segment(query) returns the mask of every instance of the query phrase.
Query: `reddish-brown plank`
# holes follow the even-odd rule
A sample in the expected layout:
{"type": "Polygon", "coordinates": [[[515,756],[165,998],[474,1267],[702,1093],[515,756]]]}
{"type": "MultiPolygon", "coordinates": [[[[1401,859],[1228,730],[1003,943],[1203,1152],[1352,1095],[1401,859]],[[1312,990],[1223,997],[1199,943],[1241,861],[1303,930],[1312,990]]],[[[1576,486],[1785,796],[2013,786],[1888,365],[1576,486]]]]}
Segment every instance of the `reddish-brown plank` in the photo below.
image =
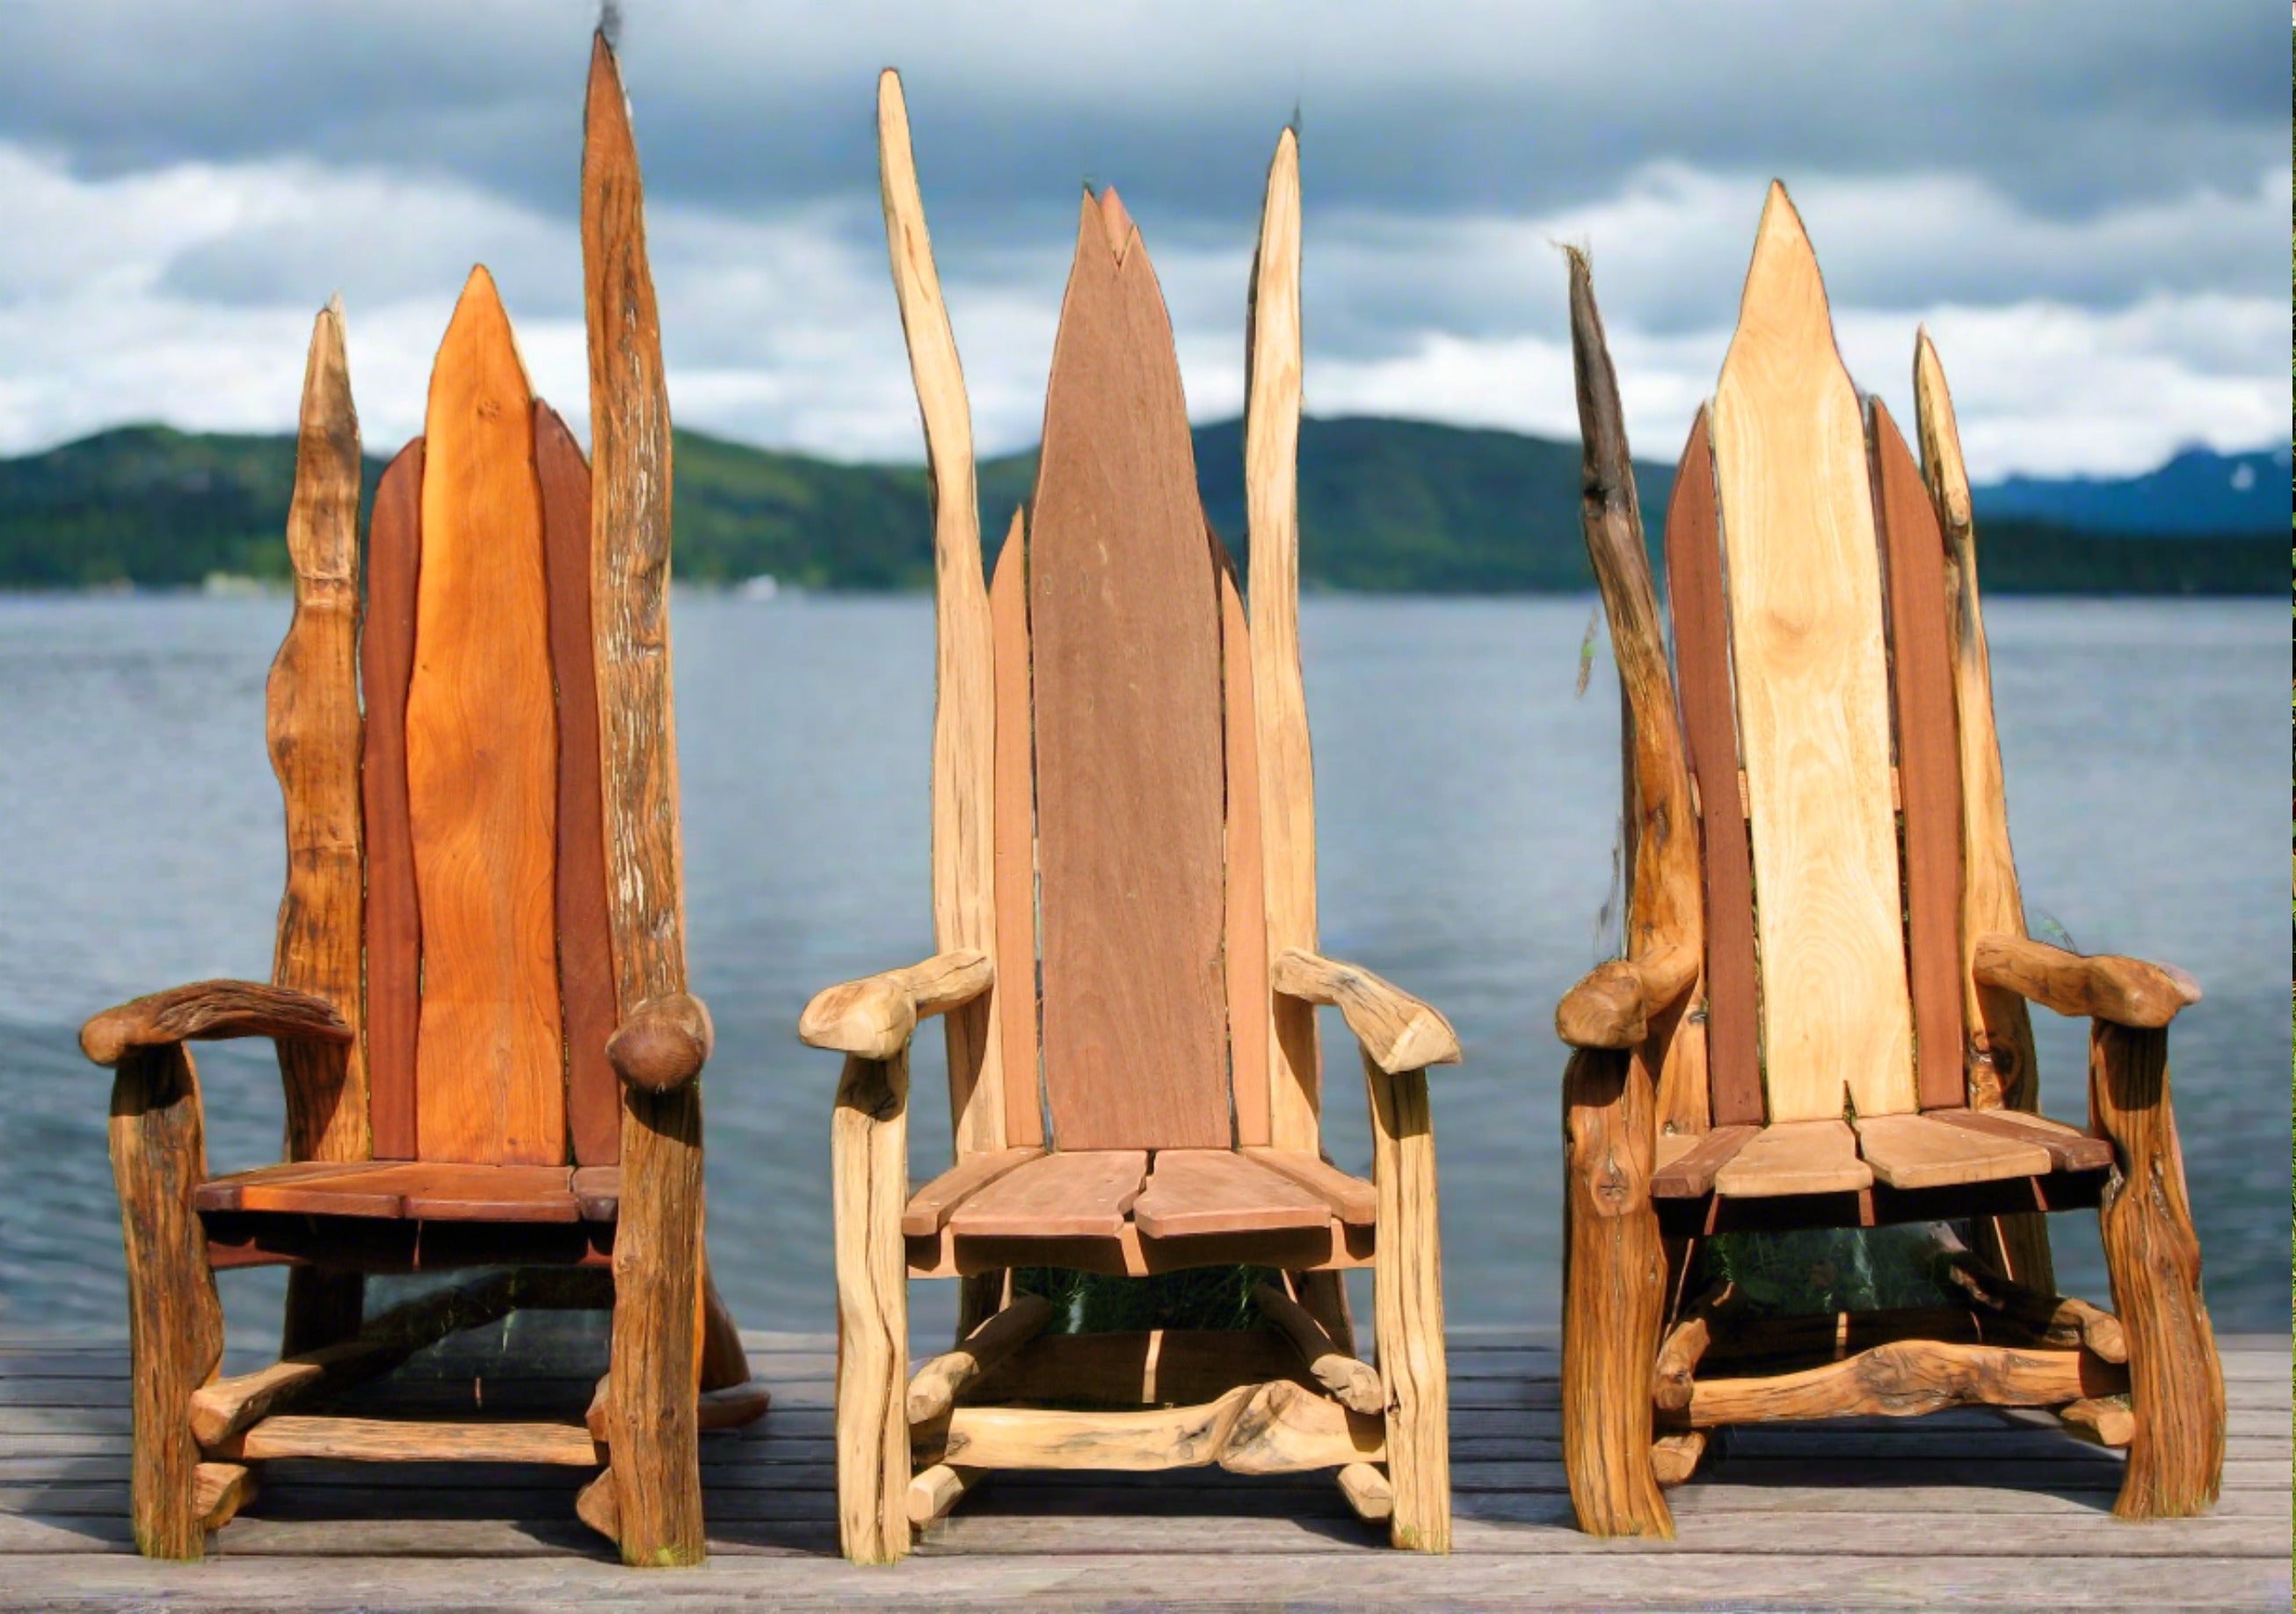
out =
{"type": "Polygon", "coordinates": [[[422,980],[416,1057],[418,1155],[427,1160],[555,1165],[565,1160],[565,1099],[555,943],[557,741],[531,392],[494,284],[482,268],[473,271],[434,364],[426,422],[422,510],[423,550],[406,725],[409,813],[422,925],[422,980]]]}
{"type": "Polygon", "coordinates": [[[566,1118],[576,1164],[609,1166],[619,1160],[620,1091],[604,1050],[618,1021],[606,884],[597,700],[590,606],[590,470],[570,432],[555,411],[538,399],[534,407],[536,465],[541,493],[551,657],[557,693],[558,767],[555,890],[559,978],[566,1045],[566,1118]]]}
{"type": "Polygon", "coordinates": [[[1765,1115],[1759,1057],[1751,856],[1741,794],[1715,485],[1707,414],[1702,408],[1693,423],[1669,495],[1665,530],[1668,593],[1674,623],[1677,681],[1692,774],[1698,787],[1702,835],[1707,918],[1706,1024],[1711,1115],[1714,1126],[1761,1125],[1765,1115]]]}
{"type": "Polygon", "coordinates": [[[1226,985],[1229,1011],[1230,1076],[1236,1142],[1242,1147],[1270,1143],[1269,989],[1252,663],[1247,623],[1232,558],[1207,520],[1206,527],[1220,587],[1226,784],[1226,985]]]}
{"type": "Polygon", "coordinates": [[[1248,1159],[1300,1184],[1321,1198],[1341,1221],[1354,1227],[1369,1228],[1375,1225],[1377,1198],[1374,1184],[1345,1173],[1316,1155],[1272,1148],[1245,1148],[1241,1151],[1248,1159]]]}
{"type": "Polygon", "coordinates": [[[959,1205],[988,1184],[1045,1154],[1040,1147],[1024,1146],[969,1155],[911,1194],[904,1211],[902,1226],[905,1237],[930,1237],[937,1233],[959,1205]]]}
{"type": "Polygon", "coordinates": [[[1145,1188],[1132,1207],[1132,1217],[1142,1236],[1153,1239],[1321,1227],[1331,1222],[1333,1212],[1324,1198],[1293,1179],[1231,1150],[1173,1150],[1158,1151],[1145,1188]]]}
{"type": "Polygon", "coordinates": [[[1218,603],[1170,324],[1149,258],[1136,231],[1114,251],[1103,211],[1086,196],[1054,355],[1029,549],[1040,895],[1044,1074],[1054,1137],[1062,1150],[1228,1145],[1227,1012],[1223,981],[1225,807],[1218,603]]]}
{"type": "Polygon", "coordinates": [[[424,441],[418,436],[403,447],[382,473],[374,496],[368,543],[366,600],[360,647],[365,719],[361,789],[366,836],[365,951],[365,1025],[373,1155],[380,1159],[412,1159],[417,1148],[415,1071],[420,970],[420,920],[408,815],[405,717],[413,660],[420,560],[424,441]]]}
{"type": "Polygon", "coordinates": [[[1723,1124],[1693,1137],[1682,1140],[1660,1139],[1660,1161],[1651,1181],[1651,1193],[1657,1198],[1697,1198],[1710,1191],[1717,1173],[1758,1135],[1759,1127],[1749,1124],[1723,1124]],[[1669,1141],[1685,1142],[1688,1145],[1668,1159],[1669,1141]]]}
{"type": "Polygon", "coordinates": [[[1948,635],[1944,540],[1917,463],[1882,401],[1870,402],[1869,440],[1874,464],[1876,512],[1889,585],[1891,684],[1896,724],[1908,933],[1908,968],[1915,1035],[1917,1092],[1923,1110],[1964,1108],[1967,1102],[1958,925],[1962,890],[1961,799],[1955,692],[1948,635]]]}
{"type": "Polygon", "coordinates": [[[976,1190],[957,1204],[946,1224],[955,1236],[1009,1238],[1119,1237],[1128,1212],[1141,1192],[1149,1163],[1145,1151],[1135,1151],[1050,1153],[1021,1165],[976,1190]]]}
{"type": "Polygon", "coordinates": [[[347,1163],[316,1170],[307,1165],[265,1167],[202,1183],[195,1200],[199,1209],[449,1221],[520,1222],[572,1222],[580,1217],[568,1167],[558,1166],[497,1166],[419,1161],[347,1163]]]}
{"type": "Polygon", "coordinates": [[[989,594],[995,716],[993,750],[993,874],[996,899],[996,994],[1005,1095],[1005,1138],[1011,1146],[1040,1146],[1044,1141],[1043,1103],[1039,1089],[1037,953],[1036,835],[1025,518],[1017,509],[995,564],[989,594]]]}

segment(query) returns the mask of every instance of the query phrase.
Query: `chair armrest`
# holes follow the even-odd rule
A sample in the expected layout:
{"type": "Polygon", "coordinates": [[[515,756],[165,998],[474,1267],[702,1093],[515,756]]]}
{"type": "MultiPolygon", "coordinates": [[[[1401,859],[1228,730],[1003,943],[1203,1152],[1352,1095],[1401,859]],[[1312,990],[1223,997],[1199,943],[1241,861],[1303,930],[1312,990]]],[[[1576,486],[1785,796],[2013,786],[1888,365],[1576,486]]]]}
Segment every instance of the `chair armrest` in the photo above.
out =
{"type": "Polygon", "coordinates": [[[1295,947],[1279,954],[1271,970],[1271,983],[1275,992],[1308,1003],[1338,1007],[1368,1057],[1382,1070],[1390,1075],[1460,1061],[1461,1049],[1455,1031],[1442,1013],[1368,971],[1295,947]]]}
{"type": "Polygon", "coordinates": [[[1560,1040],[1575,1048],[1618,1050],[1634,1047],[1646,1039],[1650,1020],[1677,1001],[1696,981],[1700,961],[1696,950],[1678,941],[1652,948],[1638,957],[1613,960],[1598,965],[1568,992],[1556,1011],[1555,1026],[1560,1040]]]}
{"type": "Polygon", "coordinates": [[[917,964],[832,987],[818,994],[806,1007],[799,1024],[800,1037],[809,1045],[873,1061],[890,1060],[906,1048],[920,1018],[960,1007],[990,987],[994,971],[990,960],[978,950],[960,949],[933,956],[917,964]]]}
{"type": "Polygon", "coordinates": [[[606,1045],[607,1058],[625,1085],[657,1094],[669,1093],[696,1078],[714,1047],[714,1028],[705,1004],[696,996],[680,992],[643,1001],[611,1036],[606,1045]]]}
{"type": "Polygon", "coordinates": [[[2182,970],[2117,955],[2084,956],[2021,937],[1996,933],[1980,938],[1973,950],[1973,974],[1978,983],[2010,991],[2065,1016],[2083,1016],[2135,1028],[2165,1028],[2182,1009],[2202,1000],[2202,988],[2182,970]]]}
{"type": "Polygon", "coordinates": [[[83,1026],[79,1043],[86,1056],[98,1066],[113,1067],[133,1048],[175,1045],[184,1041],[264,1036],[341,1045],[352,1042],[356,1034],[332,1004],[321,997],[293,989],[236,980],[209,980],[141,997],[92,1016],[83,1026]]]}

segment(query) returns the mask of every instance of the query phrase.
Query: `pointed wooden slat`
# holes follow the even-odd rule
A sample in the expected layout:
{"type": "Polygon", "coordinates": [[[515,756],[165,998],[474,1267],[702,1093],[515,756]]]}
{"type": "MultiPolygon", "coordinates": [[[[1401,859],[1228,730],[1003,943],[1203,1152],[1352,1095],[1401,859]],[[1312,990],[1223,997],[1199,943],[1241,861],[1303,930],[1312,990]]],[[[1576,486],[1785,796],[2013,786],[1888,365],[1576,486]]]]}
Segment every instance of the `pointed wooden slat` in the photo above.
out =
{"type": "Polygon", "coordinates": [[[557,692],[558,771],[555,897],[558,933],[558,972],[565,1028],[568,1127],[574,1161],[584,1166],[608,1166],[619,1159],[620,1087],[604,1052],[618,1023],[608,913],[599,753],[597,699],[589,598],[590,480],[588,466],[564,421],[545,403],[535,404],[536,463],[542,500],[551,655],[557,692]]]}
{"type": "Polygon", "coordinates": [[[544,1164],[565,1159],[565,1115],[552,884],[556,858],[556,726],[529,387],[493,281],[482,267],[472,271],[433,368],[427,423],[415,653],[406,714],[409,813],[422,930],[422,982],[416,1062],[418,1152],[422,1159],[544,1164]]]}
{"type": "Polygon", "coordinates": [[[1714,1192],[1734,1199],[1857,1191],[1871,1186],[1874,1173],[1857,1156],[1856,1138],[1849,1123],[1837,1119],[1783,1122],[1770,1125],[1745,1142],[1715,1175],[1714,1192]]]}
{"type": "Polygon", "coordinates": [[[1870,435],[1876,508],[1889,580],[1891,686],[1896,715],[1904,842],[1908,964],[1915,1024],[1917,1089],[1923,1110],[1959,1109],[1968,1102],[1964,1053],[1959,912],[1962,886],[1961,796],[1952,676],[1947,636],[1944,544],[1918,468],[1893,420],[1878,397],[1871,402],[1870,435]]]}
{"type": "Polygon", "coordinates": [[[1220,590],[1226,791],[1226,986],[1229,1012],[1230,1072],[1236,1142],[1241,1146],[1263,1146],[1270,1143],[1269,991],[1256,730],[1249,634],[1233,561],[1207,521],[1220,590]]]}
{"type": "Polygon", "coordinates": [[[1134,1205],[1131,1216],[1142,1236],[1152,1239],[1324,1226],[1332,1214],[1324,1199],[1292,1179],[1231,1150],[1159,1150],[1144,1189],[1134,1205]]]}
{"type": "Polygon", "coordinates": [[[1835,349],[1825,296],[1810,244],[1782,186],[1774,185],[1763,215],[1735,332],[1712,404],[1712,430],[1727,569],[1740,738],[1750,795],[1760,969],[1765,1088],[1774,1119],[1803,1120],[1840,1116],[1847,1095],[1861,1115],[1916,1110],[1895,828],[1890,787],[1890,726],[1878,559],[1864,434],[1855,390],[1835,349]]]}
{"type": "MultiPolygon", "coordinates": [[[[898,75],[889,70],[880,76],[878,105],[881,195],[892,271],[926,440],[937,578],[937,667],[932,775],[932,871],[936,951],[995,951],[997,937],[994,867],[994,700],[990,611],[984,587],[972,426],[962,368],[932,256],[898,75]]],[[[949,1013],[946,1023],[955,1149],[959,1156],[1027,1140],[1007,1136],[997,992],[949,1013]]]]}
{"type": "Polygon", "coordinates": [[[1045,1141],[1038,1064],[1035,792],[1024,514],[1016,509],[996,565],[990,594],[996,705],[995,777],[996,980],[996,1023],[1005,1087],[1004,1124],[1007,1139],[1014,1146],[1039,1145],[1045,1141]]]}
{"type": "Polygon", "coordinates": [[[421,550],[421,505],[425,441],[417,436],[397,454],[378,482],[371,520],[366,606],[360,652],[365,718],[361,779],[366,846],[365,945],[365,1031],[373,1155],[381,1159],[414,1159],[417,1147],[415,1061],[419,1010],[420,919],[408,814],[405,715],[413,661],[421,550]]]}
{"type": "MultiPolygon", "coordinates": [[[[1292,948],[1318,951],[1312,757],[1299,647],[1297,459],[1302,378],[1300,288],[1300,209],[1297,135],[1287,127],[1271,161],[1250,285],[1247,347],[1244,466],[1250,575],[1249,594],[1268,956],[1292,948]]],[[[1319,1146],[1319,1054],[1313,1008],[1276,995],[1270,1003],[1270,1141],[1277,1148],[1314,1153],[1319,1146]]]]}
{"type": "Polygon", "coordinates": [[[1148,1165],[1147,1154],[1138,1150],[1049,1154],[1024,1164],[976,1191],[956,1206],[947,1225],[956,1237],[1051,1237],[1114,1238],[1119,1236],[1128,1210],[1141,1192],[1148,1165]]]}
{"type": "MultiPolygon", "coordinates": [[[[283,799],[288,855],[286,885],[278,916],[273,981],[328,1000],[356,1033],[362,1024],[363,863],[360,769],[362,738],[357,646],[359,610],[357,519],[362,464],[358,425],[348,377],[340,302],[317,315],[308,351],[287,537],[294,577],[294,613],[267,682],[267,738],[283,799]]],[[[359,1039],[338,1046],[293,1040],[277,1045],[286,1100],[288,1156],[300,1159],[358,1159],[372,1152],[365,1064],[359,1039]]]]}
{"type": "Polygon", "coordinates": [[[1148,255],[1136,234],[1120,263],[1109,249],[1101,209],[1086,196],[1054,358],[1029,553],[1038,825],[1044,1069],[1055,1140],[1062,1149],[1226,1146],[1230,1140],[1225,994],[1221,974],[1224,808],[1218,607],[1171,330],[1148,255]]]}
{"type": "Polygon", "coordinates": [[[1672,485],[1666,518],[1667,580],[1674,625],[1680,698],[1692,774],[1697,784],[1704,855],[1706,1045],[1711,1119],[1715,1127],[1762,1124],[1765,1114],[1761,1081],[1751,875],[1745,821],[1738,788],[1738,750],[1708,411],[1699,411],[1672,485]]]}

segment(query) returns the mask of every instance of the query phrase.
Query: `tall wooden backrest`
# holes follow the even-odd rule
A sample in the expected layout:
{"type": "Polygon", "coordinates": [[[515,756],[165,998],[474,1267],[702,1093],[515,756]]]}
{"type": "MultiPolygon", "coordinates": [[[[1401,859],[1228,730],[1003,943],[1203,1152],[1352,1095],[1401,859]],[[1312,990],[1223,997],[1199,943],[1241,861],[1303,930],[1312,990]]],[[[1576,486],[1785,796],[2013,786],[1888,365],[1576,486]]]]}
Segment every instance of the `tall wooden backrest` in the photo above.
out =
{"type": "Polygon", "coordinates": [[[1706,840],[1708,1048],[1716,1124],[1882,1115],[1966,1103],[1958,908],[1961,900],[1961,785],[1947,619],[1944,542],[1918,469],[1884,408],[1857,396],[1835,348],[1824,291],[1808,238],[1782,187],[1773,186],[1759,229],[1739,320],[1712,403],[1694,424],[1669,507],[1666,543],[1684,713],[1706,840]]]}
{"type": "Polygon", "coordinates": [[[467,283],[433,367],[424,433],[394,460],[379,485],[370,537],[368,607],[360,657],[366,710],[363,782],[368,861],[366,1048],[375,1158],[507,1164],[610,1164],[619,1158],[619,1096],[603,1050],[616,1020],[600,776],[598,700],[590,616],[591,506],[589,469],[560,416],[533,397],[492,279],[480,267],[467,283]]]}

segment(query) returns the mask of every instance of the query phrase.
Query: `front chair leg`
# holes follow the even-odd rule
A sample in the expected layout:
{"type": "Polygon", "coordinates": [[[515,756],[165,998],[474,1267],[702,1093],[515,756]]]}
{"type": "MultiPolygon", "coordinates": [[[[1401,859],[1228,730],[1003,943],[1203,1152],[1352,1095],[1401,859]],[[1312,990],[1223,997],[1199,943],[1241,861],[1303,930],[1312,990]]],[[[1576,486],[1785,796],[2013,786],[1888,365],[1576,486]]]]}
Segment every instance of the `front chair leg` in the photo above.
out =
{"type": "Polygon", "coordinates": [[[197,1560],[204,1554],[204,1529],[196,1487],[200,1454],[190,1420],[191,1395],[215,1377],[223,1354],[223,1320],[193,1194],[204,1176],[204,1143],[197,1080],[191,1056],[179,1044],[133,1049],[117,1065],[109,1123],[110,1148],[121,1209],[129,1295],[134,1432],[131,1483],[132,1525],[138,1550],[153,1559],[197,1560]]]}
{"type": "Polygon", "coordinates": [[[2221,1367],[2200,1287],[2201,1258],[2170,1105],[2166,1029],[2135,1029],[2099,1020],[2092,1028],[2091,1073],[2092,1121],[2115,1145],[2117,1168],[2100,1207],[2100,1225],[2115,1309],[2126,1336],[2134,1430],[2116,1515],[2132,1519],[2190,1517],[2203,1512],[2218,1497],[2225,1452],[2226,1405],[2221,1367]]]}
{"type": "Polygon", "coordinates": [[[1653,1390],[1667,1277],[1664,1250],[1648,1187],[1654,1148],[1654,1095],[1647,1069],[1625,1051],[1582,1050],[1573,1053],[1564,1077],[1566,1156],[1564,1338],[1562,1383],[1564,1455],[1568,1482],[1580,1528],[1593,1536],[1673,1537],[1674,1525],[1652,1465],[1653,1390]]]}
{"type": "Polygon", "coordinates": [[[1439,1553],[1451,1551],[1451,1515],[1447,1433],[1448,1403],[1434,1145],[1424,1070],[1389,1075],[1366,1057],[1364,1063],[1370,1092],[1377,1207],[1374,1258],[1374,1318],[1379,1370],[1387,1393],[1386,1453],[1391,1493],[1390,1539],[1398,1548],[1439,1553]]]}
{"type": "Polygon", "coordinates": [[[906,1106],[909,1082],[905,1050],[882,1061],[848,1056],[840,1080],[832,1124],[832,1191],[839,1327],[836,1406],[838,1509],[841,1545],[848,1559],[857,1563],[893,1563],[907,1554],[912,1542],[906,1502],[912,1474],[910,1434],[906,1408],[907,1366],[906,1258],[900,1224],[906,1195],[906,1106]]]}

